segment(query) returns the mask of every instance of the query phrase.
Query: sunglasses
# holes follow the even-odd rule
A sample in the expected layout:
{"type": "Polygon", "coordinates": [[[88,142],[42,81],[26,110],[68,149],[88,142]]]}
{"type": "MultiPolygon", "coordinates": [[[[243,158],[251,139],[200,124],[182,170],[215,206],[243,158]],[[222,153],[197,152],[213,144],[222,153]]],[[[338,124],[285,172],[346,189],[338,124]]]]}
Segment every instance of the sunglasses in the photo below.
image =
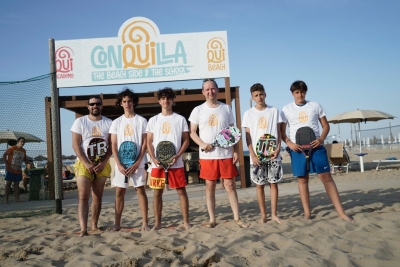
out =
{"type": "Polygon", "coordinates": [[[209,81],[214,81],[215,83],[215,79],[213,78],[206,78],[208,79],[203,79],[203,83],[209,81]]]}
{"type": "Polygon", "coordinates": [[[99,102],[95,102],[97,103],[88,103],[89,106],[96,106],[94,105],[99,106],[100,106],[103,104],[99,102]]]}

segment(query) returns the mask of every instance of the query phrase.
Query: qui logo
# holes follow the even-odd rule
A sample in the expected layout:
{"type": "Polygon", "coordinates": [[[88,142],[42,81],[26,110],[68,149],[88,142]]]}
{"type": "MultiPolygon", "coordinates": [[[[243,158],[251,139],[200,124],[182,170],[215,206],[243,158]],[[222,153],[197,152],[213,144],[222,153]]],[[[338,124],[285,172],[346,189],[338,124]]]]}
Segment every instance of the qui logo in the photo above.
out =
{"type": "Polygon", "coordinates": [[[207,44],[207,51],[208,69],[209,71],[213,71],[226,70],[226,66],[225,62],[226,58],[225,53],[226,49],[226,45],[225,41],[221,38],[217,37],[210,39],[207,44]]]}
{"type": "Polygon", "coordinates": [[[73,69],[73,55],[74,55],[73,51],[70,47],[64,46],[62,46],[57,49],[55,53],[56,59],[56,66],[57,78],[60,79],[70,78],[74,78],[73,69]]]}

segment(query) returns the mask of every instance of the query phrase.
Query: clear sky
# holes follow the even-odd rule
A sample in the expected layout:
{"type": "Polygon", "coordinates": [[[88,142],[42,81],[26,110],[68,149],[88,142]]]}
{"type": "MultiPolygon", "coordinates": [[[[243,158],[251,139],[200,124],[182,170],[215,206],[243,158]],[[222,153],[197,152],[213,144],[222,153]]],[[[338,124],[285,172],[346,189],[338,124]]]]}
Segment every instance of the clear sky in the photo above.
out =
{"type": "MultiPolygon", "coordinates": [[[[210,1],[206,0],[198,1],[128,1],[116,0],[78,1],[74,0],[64,1],[49,0],[33,1],[0,1],[0,81],[11,81],[22,80],[49,73],[48,38],[59,40],[115,37],[122,23],[130,18],[138,16],[147,17],[155,23],[163,34],[215,31],[226,30],[228,34],[231,81],[231,86],[240,86],[240,99],[242,115],[249,107],[250,96],[249,89],[251,85],[258,82],[264,84],[267,92],[267,103],[280,109],[293,100],[289,90],[291,83],[299,78],[308,84],[307,100],[318,101],[326,111],[328,119],[336,114],[357,109],[371,109],[383,111],[399,117],[400,41],[400,0],[314,0],[210,1]]],[[[190,88],[201,88],[200,80],[170,83],[134,84],[128,86],[136,92],[148,92],[170,85],[173,89],[190,88]]],[[[72,155],[70,127],[75,117],[70,111],[61,111],[63,154],[72,155]]],[[[117,93],[123,85],[84,88],[60,89],[60,95],[75,95],[101,93],[117,93]]],[[[362,130],[400,124],[400,119],[362,124],[362,130]]],[[[342,139],[350,137],[350,124],[341,124],[342,139]]],[[[338,133],[338,126],[331,124],[330,136],[338,133]]],[[[222,78],[218,84],[224,85],[222,78]]]]}

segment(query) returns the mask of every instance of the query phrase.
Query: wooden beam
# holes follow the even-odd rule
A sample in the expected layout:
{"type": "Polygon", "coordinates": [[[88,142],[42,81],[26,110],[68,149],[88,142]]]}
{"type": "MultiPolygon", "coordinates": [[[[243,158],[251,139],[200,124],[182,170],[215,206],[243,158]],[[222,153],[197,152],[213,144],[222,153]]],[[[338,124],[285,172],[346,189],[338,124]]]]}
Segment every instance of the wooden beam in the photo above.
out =
{"type": "MultiPolygon", "coordinates": [[[[241,117],[240,102],[240,98],[236,98],[234,99],[235,103],[236,121],[237,126],[241,131],[242,135],[242,139],[240,142],[238,147],[239,151],[238,150],[239,160],[240,177],[241,181],[241,188],[246,188],[246,170],[245,169],[243,149],[243,138],[245,138],[245,133],[242,129],[241,122],[241,117]]],[[[236,87],[236,93],[239,94],[239,87],[236,87]]],[[[247,174],[247,175],[251,175],[249,174],[247,174]]]]}
{"type": "MultiPolygon", "coordinates": [[[[226,104],[227,104],[231,107],[232,107],[231,90],[226,90],[225,89],[225,94],[226,104]]],[[[225,79],[225,88],[229,88],[230,89],[230,79],[231,78],[227,77],[225,79]]]]}

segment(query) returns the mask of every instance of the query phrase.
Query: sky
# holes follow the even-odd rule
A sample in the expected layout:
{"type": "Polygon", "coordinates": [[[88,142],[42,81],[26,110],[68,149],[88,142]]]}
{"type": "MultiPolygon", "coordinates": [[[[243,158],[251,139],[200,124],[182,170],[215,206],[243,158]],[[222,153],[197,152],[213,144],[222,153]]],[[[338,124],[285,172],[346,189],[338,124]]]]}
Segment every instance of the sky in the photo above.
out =
{"type": "MultiPolygon", "coordinates": [[[[130,18],[141,16],[152,20],[164,34],[216,31],[227,31],[229,52],[231,86],[240,86],[240,102],[242,115],[250,106],[249,88],[255,83],[261,83],[266,87],[267,104],[280,108],[294,100],[289,89],[292,82],[300,79],[308,84],[307,100],[320,102],[328,118],[343,112],[359,109],[379,110],[400,117],[398,105],[400,77],[400,21],[399,16],[400,0],[318,0],[204,1],[124,1],[120,0],[70,1],[43,0],[39,1],[0,1],[0,81],[19,81],[49,73],[49,56],[48,39],[62,40],[116,37],[121,25],[130,18]]],[[[127,86],[137,92],[146,92],[169,86],[175,89],[188,88],[201,88],[201,80],[145,84],[131,84],[127,86]]],[[[62,154],[72,155],[70,128],[74,120],[74,113],[61,109],[62,154]]],[[[122,85],[60,89],[59,95],[86,95],[104,93],[115,93],[122,89],[122,85]]],[[[362,124],[362,129],[369,129],[400,125],[399,118],[362,124]]],[[[350,124],[340,124],[341,139],[350,138],[350,124]]],[[[330,136],[338,135],[338,126],[331,124],[330,136]]],[[[223,86],[223,78],[217,81],[223,86]]],[[[9,108],[3,103],[2,108],[9,108]]]]}

